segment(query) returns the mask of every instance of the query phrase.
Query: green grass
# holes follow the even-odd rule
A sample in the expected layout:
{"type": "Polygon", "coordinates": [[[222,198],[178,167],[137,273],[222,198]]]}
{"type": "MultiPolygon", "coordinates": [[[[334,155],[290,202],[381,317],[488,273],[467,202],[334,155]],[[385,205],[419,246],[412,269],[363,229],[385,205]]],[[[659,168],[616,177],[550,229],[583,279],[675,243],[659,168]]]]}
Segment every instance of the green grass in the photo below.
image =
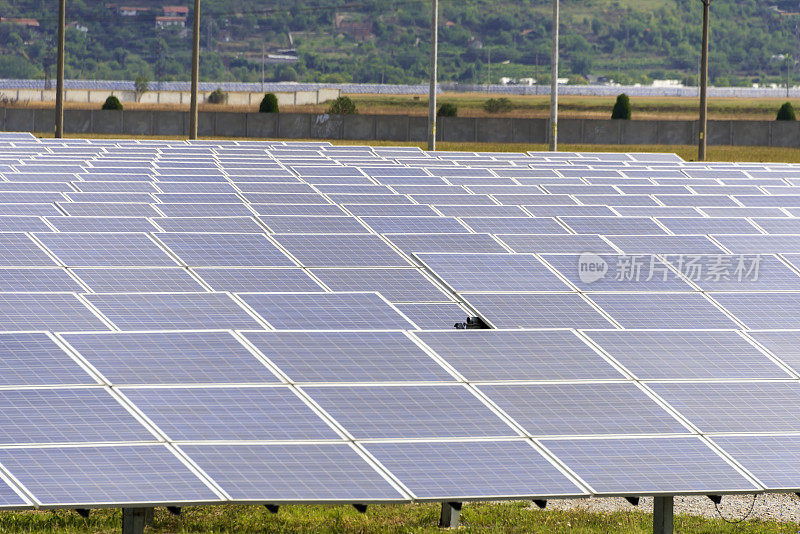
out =
{"type": "MultiPolygon", "coordinates": [[[[154,525],[147,532],[164,533],[207,533],[350,532],[354,533],[385,532],[412,533],[443,532],[437,528],[439,504],[416,504],[371,506],[363,516],[348,506],[285,506],[275,516],[259,506],[218,506],[185,508],[179,518],[162,509],[156,509],[154,525]]],[[[462,531],[475,532],[565,533],[634,534],[652,532],[652,516],[635,510],[611,513],[591,513],[583,511],[532,510],[529,502],[469,503],[462,510],[462,531]]],[[[121,514],[118,509],[93,511],[87,520],[70,511],[0,513],[0,533],[118,533],[121,527],[121,514]]],[[[752,520],[734,526],[719,519],[706,519],[680,515],[675,517],[675,532],[698,534],[750,534],[797,533],[800,525],[752,520]]]]}

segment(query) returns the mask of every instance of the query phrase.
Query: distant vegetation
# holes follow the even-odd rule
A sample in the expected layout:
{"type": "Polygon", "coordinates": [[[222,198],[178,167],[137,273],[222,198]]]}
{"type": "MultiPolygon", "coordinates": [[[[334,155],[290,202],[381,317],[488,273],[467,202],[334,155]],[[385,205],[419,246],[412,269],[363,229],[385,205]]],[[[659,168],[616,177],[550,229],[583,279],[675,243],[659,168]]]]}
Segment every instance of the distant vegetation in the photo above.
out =
{"type": "MultiPolygon", "coordinates": [[[[273,7],[256,0],[218,0],[202,4],[201,79],[205,81],[260,81],[262,46],[266,46],[265,80],[324,82],[419,83],[428,73],[429,29],[429,1],[368,0],[354,4],[345,0],[287,0],[273,7]],[[270,64],[269,54],[284,58],[270,64]]],[[[582,84],[602,76],[626,84],[668,78],[696,84],[702,3],[696,0],[582,0],[562,3],[561,76],[582,84]]],[[[150,90],[157,90],[159,81],[188,80],[191,54],[191,11],[184,25],[157,28],[156,16],[162,15],[163,1],[134,0],[131,5],[150,9],[126,16],[117,3],[70,0],[67,4],[67,76],[73,78],[150,80],[150,90]]],[[[493,83],[502,78],[537,78],[541,84],[549,81],[551,0],[465,0],[440,4],[440,76],[443,81],[486,83],[488,69],[493,83]]],[[[780,83],[785,63],[776,58],[780,53],[796,50],[797,0],[714,0],[711,9],[711,48],[709,70],[713,85],[745,85],[768,82],[780,83]]],[[[50,2],[39,0],[0,0],[0,16],[7,18],[34,18],[39,27],[9,22],[0,23],[0,78],[42,78],[54,76],[56,13],[50,2]]]]}
{"type": "Polygon", "coordinates": [[[112,95],[113,96],[109,96],[103,104],[101,110],[123,110],[123,106],[117,97],[112,95]]]}
{"type": "Polygon", "coordinates": [[[209,94],[207,98],[207,102],[213,104],[224,104],[227,100],[227,94],[219,88],[217,88],[209,94]]]}
{"type": "Polygon", "coordinates": [[[792,121],[796,120],[795,112],[791,103],[786,101],[780,108],[777,114],[776,120],[781,121],[792,121]]]}
{"type": "Polygon", "coordinates": [[[443,103],[439,108],[437,112],[437,116],[444,117],[456,117],[458,113],[458,109],[456,105],[452,103],[443,103]]]}
{"type": "Polygon", "coordinates": [[[331,104],[328,110],[328,114],[342,114],[344,115],[357,114],[357,109],[355,104],[349,97],[345,96],[341,96],[334,100],[331,104]]]}
{"type": "Polygon", "coordinates": [[[259,112],[266,113],[278,113],[279,109],[278,100],[275,94],[271,93],[267,93],[262,100],[259,107],[259,112]]]}
{"type": "Polygon", "coordinates": [[[499,98],[491,98],[485,101],[483,108],[486,112],[490,113],[494,113],[507,112],[512,110],[513,105],[510,99],[503,97],[499,98]]]}
{"type": "Polygon", "coordinates": [[[618,95],[614,106],[612,110],[611,119],[631,120],[631,105],[629,97],[625,93],[618,95]]]}

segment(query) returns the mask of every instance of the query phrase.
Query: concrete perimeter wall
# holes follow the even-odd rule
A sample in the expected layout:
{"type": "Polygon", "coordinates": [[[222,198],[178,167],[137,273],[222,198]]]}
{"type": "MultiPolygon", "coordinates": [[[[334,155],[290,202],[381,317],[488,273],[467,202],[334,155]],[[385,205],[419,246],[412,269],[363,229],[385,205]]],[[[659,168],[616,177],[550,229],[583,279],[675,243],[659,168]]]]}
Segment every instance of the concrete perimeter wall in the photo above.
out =
{"type": "MultiPolygon", "coordinates": [[[[199,136],[302,139],[426,141],[427,118],[396,115],[340,115],[281,113],[277,114],[217,112],[201,112],[199,119],[199,136]]],[[[629,145],[633,144],[692,145],[698,143],[697,121],[632,121],[581,119],[564,119],[559,122],[559,142],[567,144],[588,144],[629,145]]],[[[188,136],[188,111],[131,111],[65,110],[64,131],[77,134],[112,134],[162,136],[188,136]]],[[[485,118],[438,118],[437,137],[440,141],[461,142],[520,143],[546,143],[549,122],[544,119],[485,118]]],[[[800,147],[800,122],[754,121],[709,121],[708,143],[714,145],[800,147]]],[[[53,132],[54,120],[52,111],[15,108],[0,108],[0,131],[53,132]]]]}

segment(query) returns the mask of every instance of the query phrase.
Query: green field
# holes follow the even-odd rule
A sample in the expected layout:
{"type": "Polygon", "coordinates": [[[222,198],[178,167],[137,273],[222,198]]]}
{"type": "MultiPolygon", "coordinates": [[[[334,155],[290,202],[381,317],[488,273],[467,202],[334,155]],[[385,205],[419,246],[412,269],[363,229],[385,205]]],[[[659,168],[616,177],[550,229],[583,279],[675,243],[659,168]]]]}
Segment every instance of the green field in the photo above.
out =
{"type": "MultiPolygon", "coordinates": [[[[444,532],[437,528],[439,504],[420,505],[393,505],[371,506],[364,515],[347,506],[283,506],[275,516],[259,506],[221,506],[185,508],[180,516],[174,516],[162,509],[156,509],[154,524],[146,532],[171,533],[201,533],[344,532],[360,533],[377,532],[444,532]]],[[[583,511],[532,510],[530,502],[505,502],[490,504],[484,503],[468,504],[463,507],[461,532],[494,532],[618,534],[644,534],[652,531],[652,516],[636,511],[609,513],[591,513],[583,511]]],[[[121,514],[119,510],[94,510],[87,520],[72,511],[0,513],[0,532],[51,533],[118,533],[121,527],[121,514]]],[[[758,534],[797,533],[800,527],[797,523],[781,523],[752,520],[738,524],[730,524],[720,519],[706,519],[677,515],[674,524],[676,532],[703,534],[717,533],[758,534]]]]}

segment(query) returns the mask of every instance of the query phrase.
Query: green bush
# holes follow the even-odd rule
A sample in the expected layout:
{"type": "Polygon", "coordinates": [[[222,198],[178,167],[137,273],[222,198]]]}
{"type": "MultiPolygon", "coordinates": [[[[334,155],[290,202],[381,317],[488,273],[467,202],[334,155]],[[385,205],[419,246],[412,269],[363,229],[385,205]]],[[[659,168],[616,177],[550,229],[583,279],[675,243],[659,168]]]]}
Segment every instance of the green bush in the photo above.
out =
{"type": "Polygon", "coordinates": [[[328,110],[328,114],[357,114],[357,109],[355,104],[349,97],[345,96],[341,96],[334,100],[331,104],[328,110]]]}
{"type": "Polygon", "coordinates": [[[123,106],[117,97],[112,95],[108,97],[102,106],[101,110],[123,110],[123,106]]]}
{"type": "Polygon", "coordinates": [[[439,108],[437,112],[437,116],[444,117],[456,117],[458,110],[456,105],[451,103],[443,103],[439,108]]]}
{"type": "Polygon", "coordinates": [[[777,114],[776,120],[781,121],[795,121],[796,117],[795,112],[791,103],[786,101],[780,108],[777,114]]]}
{"type": "Polygon", "coordinates": [[[213,104],[224,104],[227,100],[227,95],[219,88],[216,89],[209,94],[207,98],[207,102],[213,104]]]}
{"type": "Polygon", "coordinates": [[[506,112],[510,111],[513,107],[512,102],[508,98],[502,97],[497,99],[491,98],[485,101],[483,105],[484,110],[490,113],[506,112]]]}
{"type": "Polygon", "coordinates": [[[618,96],[614,105],[611,118],[613,119],[630,120],[631,118],[631,106],[629,97],[625,93],[618,95],[618,96]]]}
{"type": "Polygon", "coordinates": [[[262,100],[259,108],[259,112],[264,113],[278,113],[279,111],[278,100],[275,94],[271,93],[267,93],[262,100]]]}

